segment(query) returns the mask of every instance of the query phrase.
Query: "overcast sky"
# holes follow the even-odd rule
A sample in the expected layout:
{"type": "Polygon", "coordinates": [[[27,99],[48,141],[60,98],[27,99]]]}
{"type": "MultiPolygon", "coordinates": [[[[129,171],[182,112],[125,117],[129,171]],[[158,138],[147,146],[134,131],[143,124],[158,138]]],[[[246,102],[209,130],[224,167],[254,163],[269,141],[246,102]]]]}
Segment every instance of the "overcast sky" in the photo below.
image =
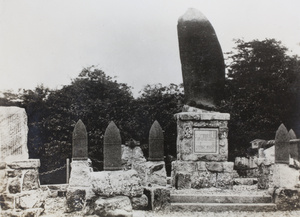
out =
{"type": "Polygon", "coordinates": [[[84,67],[95,65],[112,77],[116,76],[118,81],[126,83],[134,88],[133,90],[135,97],[145,84],[161,83],[165,85],[172,83],[181,83],[182,79],[177,36],[177,22],[179,17],[185,13],[188,8],[196,8],[204,14],[212,24],[218,36],[223,52],[230,52],[234,46],[233,39],[242,38],[246,41],[256,39],[274,38],[279,40],[295,54],[300,55],[300,0],[171,0],[48,0],[0,0],[0,90],[24,88],[32,89],[43,83],[46,87],[59,88],[63,85],[70,84],[72,78],[76,78],[84,67]]]}

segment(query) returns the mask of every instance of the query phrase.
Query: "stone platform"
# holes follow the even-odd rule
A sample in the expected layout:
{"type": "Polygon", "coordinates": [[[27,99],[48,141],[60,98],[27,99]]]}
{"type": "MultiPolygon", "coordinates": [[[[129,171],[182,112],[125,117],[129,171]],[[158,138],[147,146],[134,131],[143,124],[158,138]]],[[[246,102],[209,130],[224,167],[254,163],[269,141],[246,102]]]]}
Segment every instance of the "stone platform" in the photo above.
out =
{"type": "Polygon", "coordinates": [[[206,212],[211,211],[215,212],[232,211],[276,211],[276,204],[272,203],[272,198],[267,191],[239,191],[219,189],[215,188],[205,189],[189,191],[185,190],[177,191],[176,190],[171,192],[171,211],[204,211],[206,212]]]}

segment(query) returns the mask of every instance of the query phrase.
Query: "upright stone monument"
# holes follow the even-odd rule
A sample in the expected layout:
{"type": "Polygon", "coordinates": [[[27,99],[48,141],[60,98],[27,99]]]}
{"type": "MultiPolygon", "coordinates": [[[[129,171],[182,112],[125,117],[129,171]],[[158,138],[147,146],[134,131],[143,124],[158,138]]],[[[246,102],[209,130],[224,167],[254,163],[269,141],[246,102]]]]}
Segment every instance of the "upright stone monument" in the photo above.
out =
{"type": "Polygon", "coordinates": [[[213,27],[206,17],[198,10],[191,8],[190,7],[184,15],[179,18],[177,27],[178,33],[180,56],[182,67],[182,71],[185,95],[185,104],[204,109],[215,110],[223,97],[224,84],[225,80],[225,68],[222,50],[213,27]]]}
{"type": "Polygon", "coordinates": [[[0,107],[0,161],[5,161],[24,160],[29,159],[27,144],[27,135],[28,131],[27,122],[27,115],[25,109],[17,107],[0,107]]]}
{"type": "Polygon", "coordinates": [[[69,183],[69,186],[73,188],[80,188],[89,187],[90,173],[92,172],[92,168],[90,166],[88,159],[88,140],[86,128],[84,124],[80,119],[76,124],[73,131],[72,138],[72,156],[71,171],[69,183]]]}
{"type": "Polygon", "coordinates": [[[275,163],[280,163],[289,164],[289,146],[290,136],[286,128],[283,124],[281,124],[276,132],[275,141],[275,163]]]}
{"type": "Polygon", "coordinates": [[[81,120],[79,120],[76,124],[73,131],[72,146],[72,156],[73,160],[87,160],[88,158],[88,144],[86,127],[85,126],[81,120]]]}
{"type": "Polygon", "coordinates": [[[178,36],[185,94],[185,105],[182,112],[175,115],[177,122],[177,161],[172,162],[172,183],[177,189],[190,188],[220,187],[225,188],[231,188],[234,174],[233,168],[234,162],[227,162],[228,156],[228,143],[227,139],[228,133],[228,121],[230,118],[230,114],[213,111],[217,109],[224,92],[225,68],[222,51],[215,32],[212,26],[205,16],[200,12],[194,9],[189,9],[178,21],[178,36]]]}
{"type": "Polygon", "coordinates": [[[104,136],[104,170],[107,171],[122,170],[121,151],[121,137],[119,129],[117,127],[113,121],[112,120],[106,129],[104,136]]]}
{"type": "Polygon", "coordinates": [[[158,121],[155,121],[152,125],[149,134],[149,156],[148,160],[151,161],[164,161],[164,138],[162,129],[158,121]]]}

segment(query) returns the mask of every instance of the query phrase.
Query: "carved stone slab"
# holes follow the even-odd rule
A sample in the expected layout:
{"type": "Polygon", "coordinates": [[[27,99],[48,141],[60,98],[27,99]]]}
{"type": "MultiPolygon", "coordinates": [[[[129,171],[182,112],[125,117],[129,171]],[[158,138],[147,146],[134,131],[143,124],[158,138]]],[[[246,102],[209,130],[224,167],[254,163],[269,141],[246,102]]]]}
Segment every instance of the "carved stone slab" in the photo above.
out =
{"type": "Polygon", "coordinates": [[[27,136],[28,132],[27,119],[27,115],[25,109],[17,107],[0,107],[0,161],[6,161],[25,160],[29,158],[27,144],[27,136]]]}

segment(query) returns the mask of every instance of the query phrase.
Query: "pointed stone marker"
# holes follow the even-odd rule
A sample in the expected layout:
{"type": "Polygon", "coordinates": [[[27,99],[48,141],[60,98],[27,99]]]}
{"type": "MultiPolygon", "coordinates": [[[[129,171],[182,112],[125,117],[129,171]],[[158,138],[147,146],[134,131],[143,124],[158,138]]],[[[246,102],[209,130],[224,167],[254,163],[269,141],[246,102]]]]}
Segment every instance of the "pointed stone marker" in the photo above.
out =
{"type": "Polygon", "coordinates": [[[289,143],[290,137],[288,132],[286,128],[283,124],[281,124],[276,132],[275,141],[275,163],[280,163],[289,164],[289,143]]]}
{"type": "Polygon", "coordinates": [[[293,130],[292,128],[289,132],[289,136],[290,140],[295,139],[297,139],[297,137],[294,131],[293,130]]]}
{"type": "Polygon", "coordinates": [[[80,119],[76,124],[73,131],[72,146],[72,159],[75,160],[87,160],[88,158],[88,146],[87,133],[86,128],[84,124],[80,119]]]}
{"type": "Polygon", "coordinates": [[[149,156],[148,160],[151,161],[163,161],[164,159],[164,138],[162,129],[158,121],[155,121],[152,125],[149,134],[149,156]]]}
{"type": "Polygon", "coordinates": [[[121,137],[119,129],[117,127],[113,121],[112,120],[106,129],[104,136],[104,152],[103,150],[104,158],[104,170],[107,171],[122,170],[121,151],[121,137]]]}
{"type": "Polygon", "coordinates": [[[191,8],[190,7],[184,15],[179,18],[177,27],[178,33],[180,56],[181,61],[185,96],[185,104],[203,109],[215,109],[223,98],[225,77],[225,67],[223,55],[217,36],[213,27],[207,18],[198,10],[191,8]]]}
{"type": "Polygon", "coordinates": [[[298,139],[297,138],[295,132],[291,129],[289,132],[290,144],[289,148],[290,148],[289,152],[291,157],[292,158],[299,161],[300,153],[299,154],[300,150],[300,140],[298,139]]]}

